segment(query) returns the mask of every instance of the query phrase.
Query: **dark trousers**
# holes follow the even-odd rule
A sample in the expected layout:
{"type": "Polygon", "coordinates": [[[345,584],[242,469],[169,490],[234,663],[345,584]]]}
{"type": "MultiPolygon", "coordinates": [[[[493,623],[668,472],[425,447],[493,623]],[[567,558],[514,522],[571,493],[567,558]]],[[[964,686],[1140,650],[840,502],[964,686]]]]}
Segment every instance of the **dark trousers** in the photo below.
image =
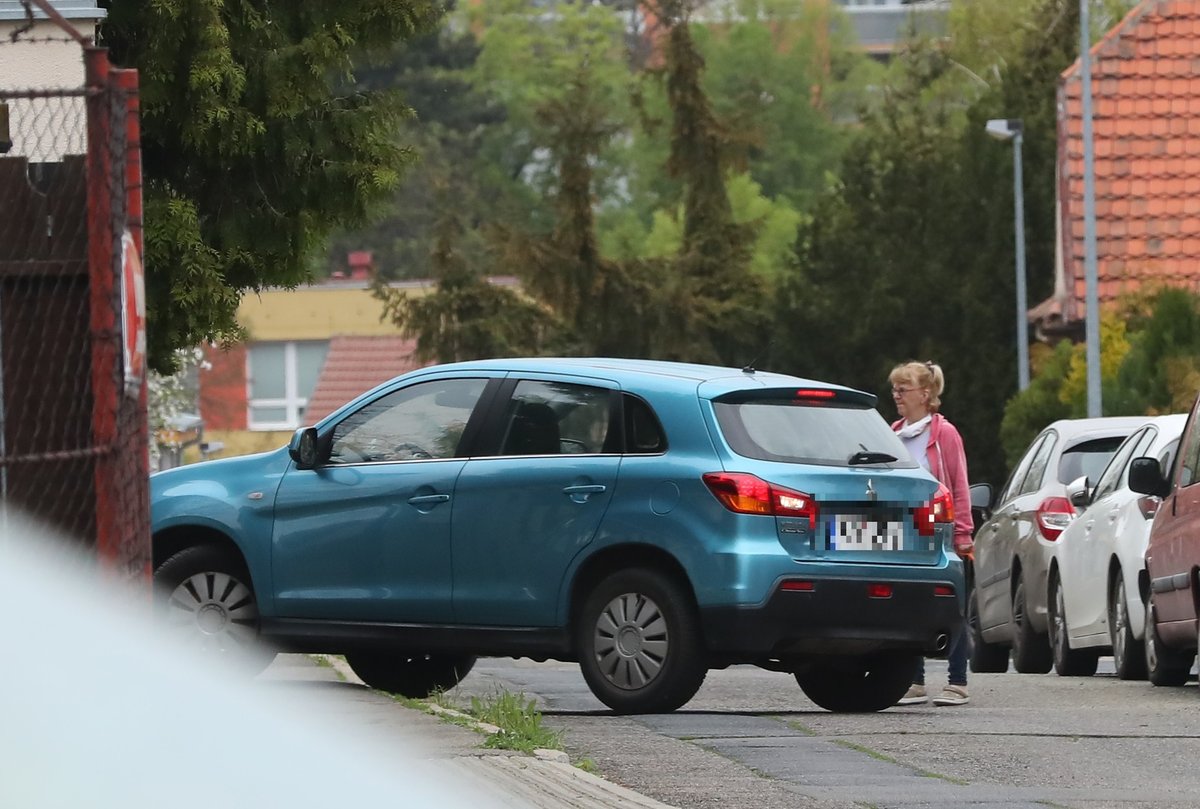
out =
{"type": "MultiPolygon", "coordinates": [[[[965,626],[960,626],[959,630],[954,633],[950,641],[948,656],[948,683],[953,685],[967,686],[967,680],[968,644],[966,635],[965,626]]],[[[925,685],[925,662],[923,657],[918,657],[912,684],[925,685]]]]}

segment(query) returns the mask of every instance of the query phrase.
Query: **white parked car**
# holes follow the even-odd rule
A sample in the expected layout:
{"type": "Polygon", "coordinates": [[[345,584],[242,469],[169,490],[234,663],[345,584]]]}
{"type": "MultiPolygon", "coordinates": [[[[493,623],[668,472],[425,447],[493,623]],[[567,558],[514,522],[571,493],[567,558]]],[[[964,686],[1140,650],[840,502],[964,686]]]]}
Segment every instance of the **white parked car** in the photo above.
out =
{"type": "Polygon", "coordinates": [[[1072,504],[1086,509],[1066,527],[1053,547],[1048,579],[1049,632],[1055,670],[1061,676],[1089,676],[1095,673],[1099,656],[1111,650],[1119,677],[1123,679],[1145,679],[1146,669],[1143,646],[1144,614],[1138,583],[1151,526],[1160,499],[1136,493],[1128,487],[1128,470],[1132,459],[1145,456],[1156,458],[1163,469],[1169,469],[1188,414],[1154,417],[1124,441],[1095,483],[1081,478],[1067,487],[1072,504]]]}

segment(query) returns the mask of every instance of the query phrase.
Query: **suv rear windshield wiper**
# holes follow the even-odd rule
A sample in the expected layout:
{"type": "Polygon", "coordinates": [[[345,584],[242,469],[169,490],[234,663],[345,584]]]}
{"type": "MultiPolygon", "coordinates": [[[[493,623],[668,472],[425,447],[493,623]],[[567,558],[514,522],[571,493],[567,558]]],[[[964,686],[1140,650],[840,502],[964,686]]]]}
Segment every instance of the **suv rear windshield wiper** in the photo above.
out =
{"type": "Polygon", "coordinates": [[[847,465],[858,465],[884,463],[894,462],[898,460],[895,456],[884,452],[864,450],[853,454],[848,458],[847,465]]]}

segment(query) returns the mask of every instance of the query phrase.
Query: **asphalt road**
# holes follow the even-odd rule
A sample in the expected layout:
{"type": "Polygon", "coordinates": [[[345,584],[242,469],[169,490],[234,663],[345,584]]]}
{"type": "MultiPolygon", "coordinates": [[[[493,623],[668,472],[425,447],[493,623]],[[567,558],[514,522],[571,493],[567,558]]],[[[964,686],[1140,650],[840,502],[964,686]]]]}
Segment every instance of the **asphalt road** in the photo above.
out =
{"type": "MultiPolygon", "coordinates": [[[[1118,681],[1106,657],[1096,678],[1015,674],[970,675],[971,703],[959,707],[907,706],[867,715],[832,715],[808,701],[790,676],[746,666],[710,672],[703,688],[687,706],[673,714],[615,717],[589,693],[576,664],[484,659],[450,696],[464,700],[503,689],[536,698],[548,724],[562,731],[565,748],[576,758],[590,758],[604,777],[680,809],[834,807],[1089,807],[1200,807],[1200,696],[1194,681],[1181,688],[1154,688],[1147,683],[1118,681]]],[[[927,682],[939,688],[945,681],[945,661],[928,661],[927,682]]]]}

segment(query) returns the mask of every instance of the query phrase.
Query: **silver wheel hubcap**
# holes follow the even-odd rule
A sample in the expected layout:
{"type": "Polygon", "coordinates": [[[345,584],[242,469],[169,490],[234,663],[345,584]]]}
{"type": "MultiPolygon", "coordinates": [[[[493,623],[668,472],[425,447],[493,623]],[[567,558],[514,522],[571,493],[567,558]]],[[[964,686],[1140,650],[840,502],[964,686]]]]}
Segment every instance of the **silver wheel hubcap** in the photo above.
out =
{"type": "Polygon", "coordinates": [[[193,575],[179,584],[171,594],[168,605],[168,620],[171,627],[181,631],[204,649],[220,652],[251,647],[257,638],[258,611],[250,589],[235,577],[219,572],[205,572],[193,575]]]}
{"type": "Polygon", "coordinates": [[[638,690],[650,684],[660,673],[669,651],[669,642],[666,621],[656,603],[644,595],[627,592],[611,600],[598,617],[594,635],[594,650],[596,661],[603,676],[616,687],[626,690],[638,690]]]}

